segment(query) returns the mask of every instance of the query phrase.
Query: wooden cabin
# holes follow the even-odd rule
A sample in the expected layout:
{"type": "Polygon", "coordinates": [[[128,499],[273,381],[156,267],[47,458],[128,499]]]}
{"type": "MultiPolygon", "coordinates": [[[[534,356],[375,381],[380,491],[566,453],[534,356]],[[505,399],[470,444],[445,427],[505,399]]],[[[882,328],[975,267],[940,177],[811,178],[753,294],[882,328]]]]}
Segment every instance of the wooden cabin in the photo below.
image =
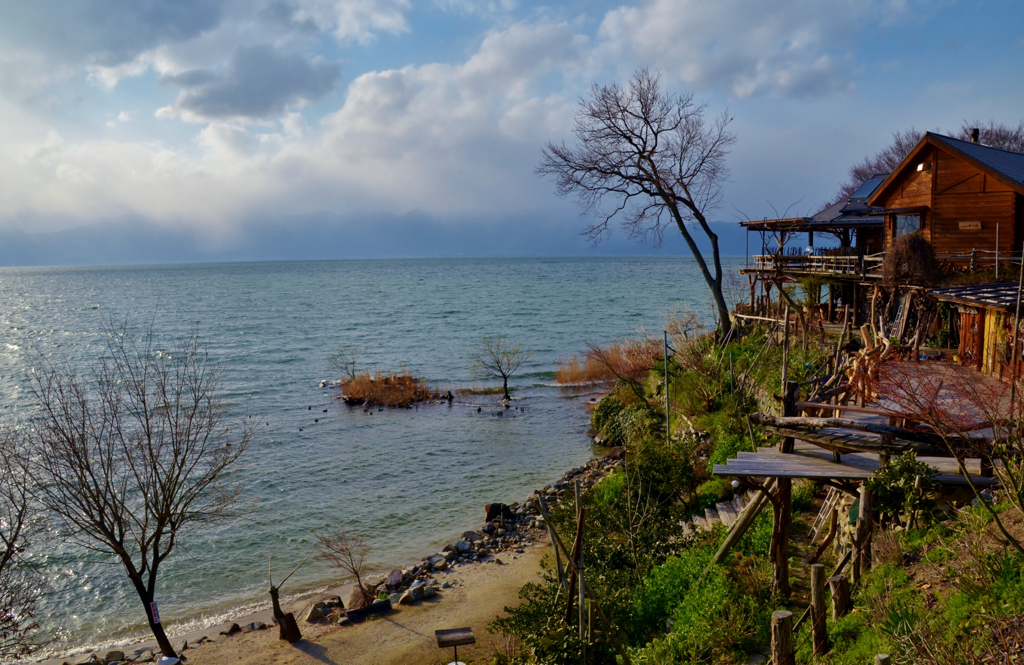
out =
{"type": "MultiPolygon", "coordinates": [[[[1020,373],[1012,371],[1014,357],[1013,350],[1014,339],[1013,330],[1017,314],[1018,284],[1014,282],[1002,282],[993,284],[971,285],[932,289],[929,293],[941,302],[947,302],[956,306],[959,316],[951,321],[957,329],[951,331],[959,341],[958,348],[959,363],[1003,379],[1009,379],[1020,373]]],[[[1022,350],[1018,347],[1016,360],[1019,368],[1022,358],[1022,350]]]]}
{"type": "Polygon", "coordinates": [[[884,250],[899,236],[920,230],[942,261],[965,262],[974,259],[990,264],[998,253],[1004,257],[1019,250],[1024,242],[1024,155],[929,132],[894,171],[869,196],[867,204],[884,214],[884,250]]]}
{"type": "Polygon", "coordinates": [[[742,307],[751,314],[777,316],[781,306],[772,293],[773,287],[813,278],[828,286],[828,304],[819,308],[824,319],[849,316],[854,324],[866,319],[867,297],[880,277],[885,254],[897,237],[919,231],[933,247],[940,261],[972,269],[995,269],[997,277],[1012,255],[1019,256],[1024,238],[1024,154],[978,144],[976,129],[972,142],[928,132],[892,173],[876,175],[867,181],[847,200],[830,205],[813,216],[744,222],[740,225],[760,235],[760,253],[755,253],[740,272],[750,279],[750,304],[742,307]],[[838,247],[815,248],[815,237],[830,236],[838,240],[838,247]],[[804,232],[808,240],[805,247],[791,247],[804,232]]]}

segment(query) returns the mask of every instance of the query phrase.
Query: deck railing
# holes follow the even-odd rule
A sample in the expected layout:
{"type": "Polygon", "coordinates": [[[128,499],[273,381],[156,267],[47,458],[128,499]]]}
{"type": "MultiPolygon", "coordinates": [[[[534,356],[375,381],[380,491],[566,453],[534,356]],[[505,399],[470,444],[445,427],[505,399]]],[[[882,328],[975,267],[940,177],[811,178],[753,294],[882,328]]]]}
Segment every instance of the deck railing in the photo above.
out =
{"type": "Polygon", "coordinates": [[[796,272],[829,275],[846,275],[868,277],[879,277],[884,253],[862,256],[846,255],[754,255],[753,268],[760,272],[796,272]]]}

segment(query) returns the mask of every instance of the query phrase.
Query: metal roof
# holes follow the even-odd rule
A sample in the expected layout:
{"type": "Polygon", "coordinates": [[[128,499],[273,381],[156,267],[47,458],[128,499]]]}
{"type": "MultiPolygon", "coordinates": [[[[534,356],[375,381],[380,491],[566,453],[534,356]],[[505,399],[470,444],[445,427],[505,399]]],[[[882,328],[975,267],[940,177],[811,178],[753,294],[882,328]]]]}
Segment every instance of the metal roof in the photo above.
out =
{"type": "Polygon", "coordinates": [[[930,133],[928,134],[939,141],[985,165],[993,170],[1018,183],[1024,184],[1024,153],[1019,153],[961,140],[938,134],[930,133]]]}
{"type": "Polygon", "coordinates": [[[931,289],[929,293],[940,300],[990,309],[999,309],[1009,311],[1015,311],[1017,303],[1018,284],[1013,282],[996,283],[939,288],[931,289]]]}

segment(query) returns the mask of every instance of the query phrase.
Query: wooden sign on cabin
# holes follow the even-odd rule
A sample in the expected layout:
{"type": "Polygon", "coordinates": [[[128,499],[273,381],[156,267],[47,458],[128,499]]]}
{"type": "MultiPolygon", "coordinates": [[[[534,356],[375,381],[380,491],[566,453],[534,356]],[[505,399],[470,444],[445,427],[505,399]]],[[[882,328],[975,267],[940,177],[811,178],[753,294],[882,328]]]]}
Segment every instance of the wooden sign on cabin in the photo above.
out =
{"type": "Polygon", "coordinates": [[[981,221],[960,221],[959,224],[959,230],[963,231],[966,230],[981,230],[981,221]]]}

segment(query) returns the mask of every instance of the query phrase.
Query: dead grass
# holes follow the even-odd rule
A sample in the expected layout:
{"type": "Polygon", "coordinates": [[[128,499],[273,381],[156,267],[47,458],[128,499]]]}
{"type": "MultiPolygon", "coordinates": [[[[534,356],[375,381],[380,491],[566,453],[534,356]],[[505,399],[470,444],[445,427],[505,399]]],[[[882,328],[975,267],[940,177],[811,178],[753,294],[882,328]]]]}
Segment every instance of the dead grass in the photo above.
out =
{"type": "Polygon", "coordinates": [[[387,406],[408,406],[415,403],[444,397],[438,391],[430,389],[425,381],[413,376],[403,369],[398,373],[386,374],[380,371],[376,372],[364,371],[342,380],[340,385],[344,400],[350,404],[369,404],[387,406]]]}
{"type": "Polygon", "coordinates": [[[581,356],[575,356],[565,361],[560,361],[556,374],[556,382],[561,385],[581,385],[614,383],[618,377],[640,379],[646,375],[654,363],[661,361],[663,352],[662,345],[652,337],[644,337],[616,341],[604,347],[589,345],[588,351],[581,356]]]}

